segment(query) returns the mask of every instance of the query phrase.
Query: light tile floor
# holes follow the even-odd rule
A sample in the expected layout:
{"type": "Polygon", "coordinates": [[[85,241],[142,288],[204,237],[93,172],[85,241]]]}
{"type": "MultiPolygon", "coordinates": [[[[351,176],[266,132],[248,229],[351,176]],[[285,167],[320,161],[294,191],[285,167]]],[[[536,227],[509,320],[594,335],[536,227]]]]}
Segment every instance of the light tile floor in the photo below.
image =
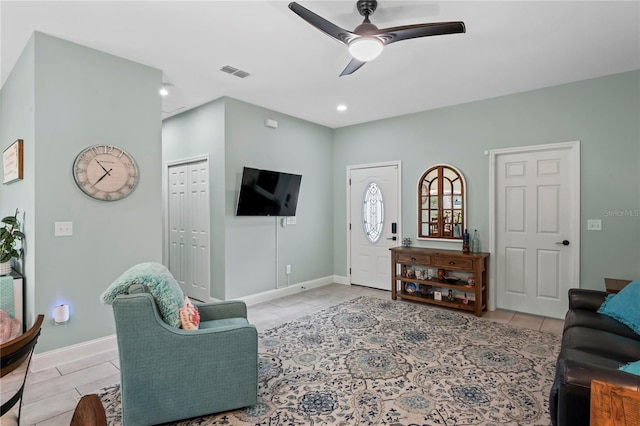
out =
{"type": "MultiPolygon", "coordinates": [[[[120,382],[118,352],[114,350],[40,371],[29,373],[25,393],[21,424],[42,426],[69,425],[75,405],[82,395],[96,392],[103,388],[120,382]]],[[[302,316],[362,295],[390,299],[390,291],[377,290],[365,287],[334,284],[305,291],[248,307],[249,321],[262,331],[302,316]]],[[[481,318],[520,327],[536,329],[561,335],[564,321],[549,318],[502,310],[485,312],[481,318]]],[[[413,303],[405,300],[399,303],[413,303]]]]}

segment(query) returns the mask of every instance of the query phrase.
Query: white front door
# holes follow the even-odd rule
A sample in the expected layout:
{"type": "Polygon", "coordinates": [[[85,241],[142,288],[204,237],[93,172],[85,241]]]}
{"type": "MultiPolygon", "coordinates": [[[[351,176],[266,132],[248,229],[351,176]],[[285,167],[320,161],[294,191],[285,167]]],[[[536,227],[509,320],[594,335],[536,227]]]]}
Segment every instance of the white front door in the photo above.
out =
{"type": "Polygon", "coordinates": [[[199,161],[185,164],[172,165],[168,168],[169,188],[168,230],[169,235],[168,268],[179,283],[185,295],[201,301],[208,302],[210,298],[209,249],[209,205],[208,182],[208,161],[199,161]]]}
{"type": "Polygon", "coordinates": [[[349,166],[347,173],[350,184],[348,188],[349,200],[349,234],[348,238],[349,254],[350,283],[387,290],[391,290],[391,277],[390,254],[389,248],[397,246],[402,235],[398,218],[400,214],[400,162],[377,165],[359,166],[349,166]]]}
{"type": "Polygon", "coordinates": [[[499,308],[563,319],[568,308],[568,289],[579,285],[579,142],[492,151],[492,174],[494,182],[494,229],[495,247],[493,255],[495,261],[496,305],[499,308]]]}

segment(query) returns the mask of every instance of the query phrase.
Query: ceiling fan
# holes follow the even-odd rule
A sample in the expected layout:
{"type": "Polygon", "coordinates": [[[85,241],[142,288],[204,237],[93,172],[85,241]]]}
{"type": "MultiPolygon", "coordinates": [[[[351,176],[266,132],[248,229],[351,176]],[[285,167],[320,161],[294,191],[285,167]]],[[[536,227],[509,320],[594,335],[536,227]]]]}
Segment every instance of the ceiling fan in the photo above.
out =
{"type": "Polygon", "coordinates": [[[429,36],[461,33],[465,32],[465,23],[460,21],[429,23],[400,26],[380,29],[370,22],[369,18],[375,11],[377,7],[377,0],[358,0],[356,7],[360,14],[364,17],[364,21],[352,31],[346,30],[330,22],[295,2],[289,3],[289,8],[295,13],[310,24],[341,43],[347,46],[353,58],[339,76],[352,74],[367,62],[377,57],[382,51],[384,46],[403,40],[429,36]]]}

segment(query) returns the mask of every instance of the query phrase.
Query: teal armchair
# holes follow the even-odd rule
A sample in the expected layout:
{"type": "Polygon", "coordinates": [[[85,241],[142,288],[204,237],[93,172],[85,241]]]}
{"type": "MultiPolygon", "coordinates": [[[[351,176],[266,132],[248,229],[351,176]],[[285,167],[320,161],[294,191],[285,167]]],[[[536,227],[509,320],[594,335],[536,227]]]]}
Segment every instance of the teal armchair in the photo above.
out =
{"type": "Polygon", "coordinates": [[[184,330],[167,325],[160,316],[153,297],[148,292],[117,296],[112,304],[115,320],[121,375],[122,422],[126,426],[157,424],[250,406],[257,402],[258,356],[256,327],[247,322],[246,305],[242,301],[196,304],[201,316],[200,328],[196,330],[184,330]]]}

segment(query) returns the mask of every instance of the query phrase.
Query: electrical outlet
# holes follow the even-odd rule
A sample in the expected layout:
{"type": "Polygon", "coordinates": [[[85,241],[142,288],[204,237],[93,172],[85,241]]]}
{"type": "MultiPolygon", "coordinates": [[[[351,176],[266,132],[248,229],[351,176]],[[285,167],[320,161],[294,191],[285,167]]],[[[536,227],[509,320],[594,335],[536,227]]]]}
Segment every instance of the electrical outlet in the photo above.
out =
{"type": "Polygon", "coordinates": [[[73,234],[73,226],[72,222],[55,222],[54,233],[55,236],[72,236],[73,234]]]}
{"type": "Polygon", "coordinates": [[[286,273],[287,275],[291,274],[291,265],[286,265],[286,273]]]}
{"type": "Polygon", "coordinates": [[[591,219],[587,220],[587,230],[593,231],[597,231],[602,230],[602,221],[599,219],[591,219]]]}

